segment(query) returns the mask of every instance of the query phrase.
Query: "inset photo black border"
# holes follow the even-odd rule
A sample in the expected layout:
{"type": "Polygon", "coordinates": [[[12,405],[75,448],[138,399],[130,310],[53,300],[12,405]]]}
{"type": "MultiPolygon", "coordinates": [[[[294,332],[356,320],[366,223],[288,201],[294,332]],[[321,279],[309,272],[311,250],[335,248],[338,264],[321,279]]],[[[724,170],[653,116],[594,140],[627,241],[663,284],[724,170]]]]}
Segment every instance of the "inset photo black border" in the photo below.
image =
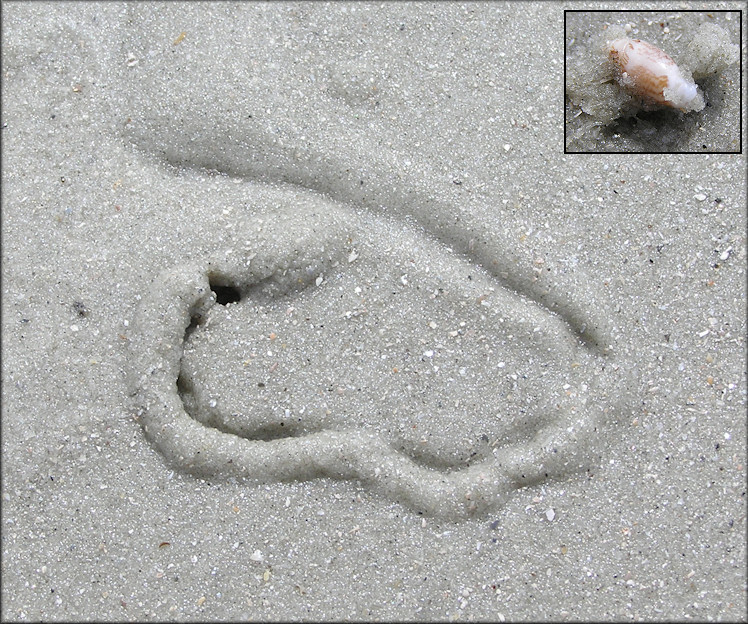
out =
{"type": "MultiPolygon", "coordinates": [[[[626,10],[568,9],[564,13],[564,154],[605,154],[609,153],[660,154],[743,154],[743,11],[735,9],[705,10],[626,10]],[[733,65],[726,70],[733,78],[723,78],[724,74],[700,78],[696,81],[704,95],[706,106],[702,111],[683,112],[666,107],[634,110],[616,118],[606,119],[604,112],[597,117],[584,111],[583,106],[569,98],[571,46],[578,45],[579,22],[570,27],[571,21],[580,19],[584,14],[591,16],[586,35],[594,46],[593,40],[599,33],[601,41],[608,27],[617,24],[627,29],[632,39],[640,39],[661,48],[677,62],[683,62],[672,50],[684,52],[694,33],[686,31],[697,21],[688,14],[704,15],[704,21],[738,20],[739,40],[730,39],[741,49],[736,79],[733,65]],[[729,106],[733,119],[726,115],[718,116],[715,107],[721,111],[729,98],[738,98],[738,107],[729,106]],[[723,130],[719,134],[707,124],[718,120],[723,130]],[[700,134],[704,135],[703,142],[693,140],[700,134]],[[597,33],[592,31],[598,22],[601,28],[597,33]],[[683,17],[691,17],[687,22],[678,24],[683,17]],[[712,140],[722,137],[721,142],[712,140]]],[[[595,92],[595,79],[618,86],[612,72],[606,74],[605,67],[607,61],[601,52],[599,61],[590,61],[590,69],[590,102],[594,104],[595,92]]],[[[590,57],[597,56],[594,51],[589,51],[590,57]]]]}

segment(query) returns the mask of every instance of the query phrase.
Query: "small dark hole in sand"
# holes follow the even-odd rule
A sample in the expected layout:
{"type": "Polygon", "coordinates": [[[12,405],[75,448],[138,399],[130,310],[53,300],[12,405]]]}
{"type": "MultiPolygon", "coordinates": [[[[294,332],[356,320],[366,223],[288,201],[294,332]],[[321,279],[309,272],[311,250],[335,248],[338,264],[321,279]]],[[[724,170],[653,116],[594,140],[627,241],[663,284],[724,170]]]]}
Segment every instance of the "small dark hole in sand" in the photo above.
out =
{"type": "Polygon", "coordinates": [[[232,286],[224,286],[211,283],[210,286],[211,290],[215,293],[217,304],[226,305],[229,303],[235,303],[240,301],[241,295],[238,289],[232,286]]]}

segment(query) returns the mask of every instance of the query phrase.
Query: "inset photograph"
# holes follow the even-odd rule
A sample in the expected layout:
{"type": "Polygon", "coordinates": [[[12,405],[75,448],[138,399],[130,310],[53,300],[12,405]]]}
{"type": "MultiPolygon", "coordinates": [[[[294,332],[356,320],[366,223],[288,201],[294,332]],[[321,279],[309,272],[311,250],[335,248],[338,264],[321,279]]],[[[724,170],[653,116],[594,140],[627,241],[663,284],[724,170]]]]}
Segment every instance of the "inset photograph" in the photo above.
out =
{"type": "Polygon", "coordinates": [[[742,153],[742,61],[740,52],[741,30],[741,11],[583,11],[565,10],[565,153],[742,153]]]}

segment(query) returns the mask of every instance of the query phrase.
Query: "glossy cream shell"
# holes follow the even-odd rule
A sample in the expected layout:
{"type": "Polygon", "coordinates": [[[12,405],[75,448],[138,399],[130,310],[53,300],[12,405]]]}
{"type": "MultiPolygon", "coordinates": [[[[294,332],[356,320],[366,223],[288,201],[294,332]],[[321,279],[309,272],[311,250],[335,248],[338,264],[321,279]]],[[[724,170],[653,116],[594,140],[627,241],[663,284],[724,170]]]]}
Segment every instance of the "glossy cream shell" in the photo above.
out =
{"type": "Polygon", "coordinates": [[[683,110],[699,110],[704,107],[696,85],[691,79],[687,79],[673,59],[658,47],[638,39],[621,38],[609,43],[609,57],[619,71],[619,83],[626,87],[630,92],[650,102],[683,110]]]}

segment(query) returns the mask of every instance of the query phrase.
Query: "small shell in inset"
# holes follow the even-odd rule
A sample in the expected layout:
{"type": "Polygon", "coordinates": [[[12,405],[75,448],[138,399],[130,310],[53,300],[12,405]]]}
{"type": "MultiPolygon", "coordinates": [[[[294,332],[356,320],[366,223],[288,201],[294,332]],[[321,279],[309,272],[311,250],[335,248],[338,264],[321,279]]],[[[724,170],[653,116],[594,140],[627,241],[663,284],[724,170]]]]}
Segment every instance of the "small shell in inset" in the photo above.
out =
{"type": "Polygon", "coordinates": [[[619,71],[618,82],[633,94],[640,97],[647,103],[677,108],[684,112],[702,110],[705,105],[697,86],[690,77],[686,77],[672,58],[660,49],[653,45],[638,39],[623,38],[612,41],[608,44],[609,57],[619,71]]]}

